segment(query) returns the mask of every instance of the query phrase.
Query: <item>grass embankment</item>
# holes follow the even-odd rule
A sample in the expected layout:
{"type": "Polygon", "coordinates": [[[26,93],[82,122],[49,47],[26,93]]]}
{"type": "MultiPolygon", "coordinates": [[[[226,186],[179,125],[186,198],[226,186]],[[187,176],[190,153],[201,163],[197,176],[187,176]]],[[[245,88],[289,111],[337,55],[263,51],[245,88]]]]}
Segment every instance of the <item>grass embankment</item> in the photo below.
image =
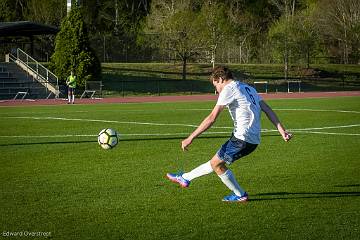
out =
{"type": "MultiPolygon", "coordinates": [[[[187,68],[187,79],[182,81],[182,65],[170,63],[103,63],[103,74],[104,94],[121,96],[130,95],[156,95],[209,93],[213,92],[213,87],[209,84],[208,79],[211,69],[211,65],[207,64],[189,64],[187,68]]],[[[288,85],[287,81],[301,81],[301,91],[322,91],[345,90],[360,90],[360,66],[356,65],[337,65],[333,64],[321,65],[314,65],[309,69],[298,66],[294,66],[289,69],[288,75],[285,81],[284,76],[283,65],[277,64],[228,64],[236,76],[251,84],[258,81],[267,81],[268,92],[284,92],[288,91],[288,87],[290,91],[298,91],[298,83],[292,82],[288,85]]],[[[266,90],[264,84],[256,85],[260,93],[266,90]]]]}

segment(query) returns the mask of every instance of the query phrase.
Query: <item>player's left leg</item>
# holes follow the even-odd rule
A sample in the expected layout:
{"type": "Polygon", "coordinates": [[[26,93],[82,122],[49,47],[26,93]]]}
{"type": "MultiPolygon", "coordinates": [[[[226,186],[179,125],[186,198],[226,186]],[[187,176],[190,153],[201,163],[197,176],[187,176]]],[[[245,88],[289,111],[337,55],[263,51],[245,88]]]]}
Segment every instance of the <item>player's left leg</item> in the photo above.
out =
{"type": "Polygon", "coordinates": [[[211,165],[214,170],[222,181],[234,194],[224,197],[223,201],[238,202],[243,202],[247,201],[248,197],[247,193],[241,188],[231,170],[227,168],[226,164],[231,164],[238,159],[245,156],[249,154],[256,149],[257,145],[248,143],[232,136],[220,149],[211,160],[211,165]]]}
{"type": "Polygon", "coordinates": [[[72,104],[74,104],[75,98],[75,90],[76,89],[72,88],[72,104]]]}
{"type": "MultiPolygon", "coordinates": [[[[214,170],[223,183],[237,196],[234,197],[238,196],[239,200],[241,198],[245,198],[246,195],[246,201],[247,199],[247,194],[237,181],[233,173],[230,169],[228,169],[225,162],[219,158],[217,154],[211,159],[211,164],[214,170]]],[[[226,198],[222,199],[225,200],[225,199],[226,198]]]]}

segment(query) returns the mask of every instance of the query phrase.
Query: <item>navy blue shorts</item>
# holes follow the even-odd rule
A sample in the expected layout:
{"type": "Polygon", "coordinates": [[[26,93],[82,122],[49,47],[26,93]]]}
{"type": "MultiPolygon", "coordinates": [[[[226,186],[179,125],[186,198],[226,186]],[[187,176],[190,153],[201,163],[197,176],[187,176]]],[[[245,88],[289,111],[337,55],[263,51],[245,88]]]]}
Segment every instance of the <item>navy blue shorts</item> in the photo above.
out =
{"type": "Polygon", "coordinates": [[[68,88],[68,92],[73,95],[75,94],[75,88],[69,87],[68,88]]]}
{"type": "Polygon", "coordinates": [[[231,136],[229,140],[224,144],[222,146],[218,151],[217,154],[220,159],[224,161],[228,164],[230,165],[231,164],[235,161],[249,154],[255,150],[257,146],[257,144],[252,144],[236,138],[235,136],[231,136]]]}

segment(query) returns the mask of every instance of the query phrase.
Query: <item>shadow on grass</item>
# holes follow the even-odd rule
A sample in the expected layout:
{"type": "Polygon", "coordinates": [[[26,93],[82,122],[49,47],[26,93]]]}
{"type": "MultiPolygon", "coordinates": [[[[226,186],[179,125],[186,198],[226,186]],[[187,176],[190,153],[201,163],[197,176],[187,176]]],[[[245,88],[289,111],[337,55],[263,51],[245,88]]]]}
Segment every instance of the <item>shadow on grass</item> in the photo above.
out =
{"type": "Polygon", "coordinates": [[[350,184],[348,185],[335,185],[335,187],[360,187],[360,184],[350,184]]]}
{"type": "MultiPolygon", "coordinates": [[[[15,146],[37,145],[56,144],[75,144],[88,143],[92,143],[97,142],[96,137],[95,140],[91,140],[69,141],[52,141],[32,142],[14,143],[10,143],[0,144],[0,147],[15,146]]],[[[178,136],[158,137],[136,138],[131,138],[125,139],[121,138],[120,137],[119,142],[124,142],[145,141],[159,141],[178,140],[182,140],[186,138],[185,134],[184,136],[178,136]]],[[[224,139],[231,138],[229,134],[224,135],[202,136],[198,137],[198,139],[213,139],[215,138],[224,139]]],[[[263,136],[261,137],[279,137],[279,135],[277,134],[267,134],[263,136]]],[[[218,143],[221,144],[222,142],[218,143]]]]}
{"type": "MultiPolygon", "coordinates": [[[[58,144],[73,144],[92,143],[97,142],[96,138],[93,139],[95,140],[90,140],[68,141],[48,141],[34,142],[14,143],[10,143],[0,144],[0,147],[9,146],[16,146],[37,145],[58,144]]],[[[184,136],[180,136],[158,137],[136,138],[123,139],[123,138],[119,139],[119,142],[123,142],[144,141],[157,141],[178,140],[182,140],[186,138],[185,134],[184,136]]],[[[231,136],[229,135],[215,135],[211,136],[201,136],[197,138],[199,139],[227,139],[231,136]]],[[[279,135],[275,134],[269,134],[262,136],[263,137],[279,137],[279,135]]],[[[221,143],[223,142],[219,142],[219,148],[221,143]]]]}
{"type": "MultiPolygon", "coordinates": [[[[178,140],[182,140],[186,138],[187,136],[185,135],[183,136],[178,136],[160,137],[156,137],[142,138],[124,139],[120,139],[119,141],[127,142],[128,141],[149,141],[147,140],[155,141],[178,140]]],[[[200,136],[196,139],[227,139],[231,137],[230,133],[228,134],[220,135],[204,136],[200,136]]],[[[266,135],[261,136],[263,137],[279,137],[279,135],[277,134],[268,134],[266,135]]],[[[223,144],[223,142],[219,142],[219,144],[223,144]]],[[[220,148],[220,145],[219,146],[220,148]]]]}
{"type": "MultiPolygon", "coordinates": [[[[0,147],[5,146],[18,146],[33,145],[37,145],[58,144],[75,144],[88,143],[92,143],[97,142],[96,138],[95,140],[91,140],[71,141],[52,141],[32,142],[16,143],[12,143],[0,144],[0,147]]],[[[159,138],[161,137],[145,138],[139,138],[123,139],[119,139],[119,142],[123,142],[142,141],[156,141],[177,140],[181,140],[185,138],[187,136],[181,136],[177,137],[167,137],[159,138]]],[[[205,138],[209,139],[214,138],[227,138],[230,136],[208,136],[204,137],[198,137],[204,139],[205,138]]]]}
{"type": "Polygon", "coordinates": [[[250,198],[250,201],[265,201],[278,200],[299,199],[310,199],[329,198],[333,198],[354,197],[358,197],[360,196],[360,192],[356,191],[351,191],[347,192],[301,192],[297,193],[287,192],[262,193],[251,195],[255,198],[250,198]]]}
{"type": "Polygon", "coordinates": [[[14,143],[0,144],[0,147],[5,146],[18,146],[35,145],[39,145],[56,144],[78,144],[85,143],[96,142],[98,141],[89,140],[85,140],[83,141],[50,141],[34,142],[18,143],[14,143]]]}

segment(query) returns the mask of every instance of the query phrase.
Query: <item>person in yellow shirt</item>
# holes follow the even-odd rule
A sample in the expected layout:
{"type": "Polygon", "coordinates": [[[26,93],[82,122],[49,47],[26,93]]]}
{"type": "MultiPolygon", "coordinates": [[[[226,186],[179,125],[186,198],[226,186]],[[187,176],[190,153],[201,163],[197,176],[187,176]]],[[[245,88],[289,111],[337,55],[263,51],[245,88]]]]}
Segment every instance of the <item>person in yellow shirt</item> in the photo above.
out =
{"type": "Polygon", "coordinates": [[[75,76],[73,71],[71,71],[71,73],[69,77],[68,77],[66,81],[66,85],[68,86],[68,104],[74,104],[75,98],[76,79],[76,76],[75,76]]]}

